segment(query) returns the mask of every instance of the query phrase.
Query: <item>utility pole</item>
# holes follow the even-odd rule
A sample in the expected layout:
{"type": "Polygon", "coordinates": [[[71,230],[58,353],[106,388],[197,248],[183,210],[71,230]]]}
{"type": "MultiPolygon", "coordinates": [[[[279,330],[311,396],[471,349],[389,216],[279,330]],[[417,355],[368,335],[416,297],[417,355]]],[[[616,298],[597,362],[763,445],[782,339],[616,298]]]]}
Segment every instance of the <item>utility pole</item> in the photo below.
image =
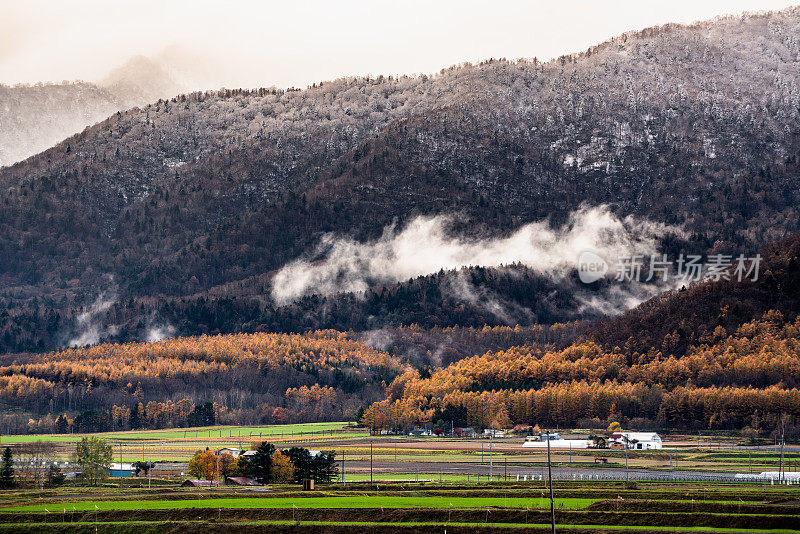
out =
{"type": "Polygon", "coordinates": [[[217,487],[219,487],[220,479],[219,467],[220,453],[220,449],[218,448],[216,452],[216,475],[217,487]]]}
{"type": "Polygon", "coordinates": [[[550,434],[548,431],[547,438],[547,456],[548,476],[548,480],[550,488],[550,498],[551,518],[551,522],[552,534],[555,534],[555,520],[554,503],[554,499],[552,479],[551,461],[550,450],[550,434]]]}
{"type": "Polygon", "coordinates": [[[490,468],[489,481],[492,482],[493,480],[493,437],[494,433],[493,424],[491,428],[490,441],[490,468]]]}
{"type": "Polygon", "coordinates": [[[120,480],[120,488],[122,488],[123,469],[122,462],[122,443],[118,441],[119,453],[119,464],[120,470],[119,468],[120,480]]]}
{"type": "Polygon", "coordinates": [[[781,446],[780,453],[780,461],[779,480],[779,484],[783,482],[784,478],[784,456],[785,434],[785,420],[782,416],[781,446]]]}
{"type": "Polygon", "coordinates": [[[629,481],[628,462],[628,446],[629,442],[627,437],[623,433],[623,437],[625,452],[625,463],[626,479],[626,483],[630,482],[629,481]]]}
{"type": "Polygon", "coordinates": [[[342,482],[343,486],[346,486],[346,459],[345,455],[346,453],[346,449],[342,449],[342,482]]]}
{"type": "Polygon", "coordinates": [[[373,483],[373,441],[371,441],[370,444],[370,478],[371,486],[373,483]]]}
{"type": "Polygon", "coordinates": [[[151,487],[151,480],[152,470],[154,467],[154,462],[152,462],[152,454],[151,452],[150,462],[149,460],[148,467],[148,489],[152,488],[151,487]]]}

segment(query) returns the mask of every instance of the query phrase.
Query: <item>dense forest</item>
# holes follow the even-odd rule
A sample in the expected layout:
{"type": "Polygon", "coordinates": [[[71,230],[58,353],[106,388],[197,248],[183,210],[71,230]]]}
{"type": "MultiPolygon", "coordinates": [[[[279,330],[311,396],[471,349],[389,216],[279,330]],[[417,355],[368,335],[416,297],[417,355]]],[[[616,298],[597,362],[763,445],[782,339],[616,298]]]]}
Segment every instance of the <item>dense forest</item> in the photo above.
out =
{"type": "Polygon", "coordinates": [[[363,293],[343,293],[332,295],[310,295],[281,306],[263,298],[250,297],[208,296],[167,299],[143,299],[109,300],[108,304],[58,311],[43,307],[29,308],[12,306],[0,310],[0,353],[37,352],[56,346],[104,342],[127,342],[152,339],[154,335],[195,335],[246,332],[302,332],[321,329],[364,331],[415,324],[427,329],[438,327],[474,327],[510,325],[547,325],[603,316],[599,309],[579,311],[582,299],[603,298],[612,284],[586,288],[570,278],[557,281],[538,274],[530,268],[518,264],[505,267],[491,268],[475,267],[437,273],[368,290],[363,293]]]}
{"type": "MultiPolygon", "coordinates": [[[[768,434],[785,414],[794,433],[800,416],[800,317],[800,56],[800,7],[779,12],[727,17],[686,26],[672,24],[624,34],[582,52],[550,61],[501,59],[452,66],[433,75],[344,78],[299,89],[235,89],[184,94],[118,112],[39,154],[0,170],[0,427],[3,432],[59,432],[358,418],[375,430],[449,421],[456,425],[599,425],[613,419],[636,428],[728,429],[768,434]],[[572,256],[589,244],[631,254],[763,254],[758,281],[721,280],[691,284],[616,284],[610,276],[586,285],[578,281],[572,256]]],[[[0,87],[2,99],[37,100],[40,87],[0,87]]],[[[52,92],[85,94],[102,108],[102,90],[76,85],[52,92]]]]}
{"type": "Polygon", "coordinates": [[[711,283],[695,285],[681,291],[667,292],[612,320],[597,322],[588,335],[608,349],[618,346],[635,355],[656,349],[682,356],[694,345],[719,334],[721,327],[723,332],[731,335],[742,323],[756,319],[771,310],[779,311],[788,321],[794,321],[800,311],[800,233],[796,233],[779,242],[770,244],[761,251],[762,260],[761,273],[755,282],[739,283],[735,280],[721,280],[711,283]]]}
{"type": "Polygon", "coordinates": [[[416,370],[407,371],[388,385],[387,398],[366,409],[362,422],[375,429],[407,429],[423,421],[434,422],[444,421],[460,426],[507,428],[516,424],[598,427],[608,421],[621,421],[634,428],[729,429],[755,428],[760,432],[773,430],[784,413],[790,416],[793,430],[800,434],[800,360],[798,356],[800,321],[788,322],[777,310],[742,326],[731,336],[722,328],[681,357],[655,350],[632,361],[621,349],[606,352],[592,342],[580,342],[560,351],[544,351],[521,347],[461,360],[443,369],[423,374],[416,370]]]}
{"type": "Polygon", "coordinates": [[[151,343],[107,344],[42,354],[0,357],[0,432],[55,432],[195,426],[217,423],[233,424],[356,419],[362,409],[381,397],[387,385],[400,374],[412,368],[434,368],[489,349],[500,350],[519,345],[550,347],[566,346],[586,328],[581,322],[560,325],[523,327],[454,327],[425,329],[417,325],[362,332],[315,331],[304,334],[248,334],[183,337],[151,343]]]}
{"type": "Polygon", "coordinates": [[[11,409],[2,422],[8,430],[33,432],[179,426],[217,422],[283,422],[356,417],[373,429],[405,430],[426,423],[476,426],[549,425],[601,425],[612,419],[637,428],[657,428],[746,430],[751,435],[768,434],[785,415],[791,432],[800,431],[800,321],[797,280],[800,233],[763,250],[763,274],[758,280],[708,281],[652,299],[626,314],[587,326],[584,322],[523,327],[390,327],[360,332],[317,331],[306,334],[249,334],[185,337],[151,343],[109,344],[6,359],[0,370],[0,403],[11,409]]]}
{"type": "Polygon", "coordinates": [[[507,427],[514,424],[591,425],[616,419],[636,428],[745,429],[756,434],[772,432],[783,414],[788,415],[792,432],[800,435],[800,297],[800,233],[764,249],[763,275],[756,281],[723,280],[698,284],[651,299],[623,315],[592,324],[580,339],[563,348],[520,346],[459,360],[434,372],[411,370],[399,375],[386,389],[386,398],[366,410],[363,421],[374,428],[401,429],[425,421],[447,420],[462,425],[507,427]]]}
{"type": "MultiPolygon", "coordinates": [[[[687,26],[671,25],[623,34],[586,51],[547,62],[494,60],[454,66],[432,75],[338,79],[301,90],[229,90],[187,94],[120,112],[32,158],[0,170],[0,305],[20,320],[20,329],[38,333],[22,341],[13,333],[3,350],[51,350],[64,341],[49,332],[71,322],[111,286],[120,302],[134,300],[154,307],[172,305],[173,299],[219,297],[270,301],[274,271],[314,252],[329,234],[364,241],[421,216],[460,214],[450,229],[454,236],[505,235],[527,223],[544,220],[557,228],[583,205],[607,205],[617,216],[679,226],[683,242],[658,244],[702,253],[751,252],[800,228],[798,216],[800,56],[797,40],[800,10],[790,9],[776,13],[729,17],[687,26]]],[[[282,329],[328,326],[350,328],[348,321],[266,321],[282,329]]],[[[416,315],[383,324],[422,322],[416,315]]]]}
{"type": "Polygon", "coordinates": [[[299,420],[324,420],[354,418],[364,403],[380,396],[386,384],[409,367],[387,353],[375,350],[334,331],[319,331],[305,335],[249,334],[180,338],[147,344],[108,344],[87,348],[71,349],[14,360],[0,367],[0,403],[3,407],[2,432],[101,431],[115,429],[180,427],[194,424],[283,422],[299,420]]]}

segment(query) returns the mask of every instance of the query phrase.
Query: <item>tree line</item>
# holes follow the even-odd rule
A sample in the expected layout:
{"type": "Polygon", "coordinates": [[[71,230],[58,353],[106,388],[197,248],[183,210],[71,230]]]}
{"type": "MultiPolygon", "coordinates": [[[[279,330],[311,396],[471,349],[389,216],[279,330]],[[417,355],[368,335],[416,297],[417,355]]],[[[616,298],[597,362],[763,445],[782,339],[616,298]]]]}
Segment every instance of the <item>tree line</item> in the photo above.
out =
{"type": "Polygon", "coordinates": [[[637,355],[632,364],[622,349],[607,352],[591,341],[581,341],[559,351],[546,351],[520,347],[466,359],[424,375],[415,369],[398,376],[387,388],[385,399],[375,403],[364,412],[361,422],[373,429],[408,429],[421,423],[443,421],[459,426],[507,428],[516,424],[575,426],[581,421],[619,421],[628,426],[693,429],[729,429],[756,428],[758,433],[770,431],[785,414],[790,426],[800,431],[800,358],[798,351],[800,336],[800,319],[788,323],[780,312],[773,311],[756,320],[741,325],[734,334],[727,335],[722,327],[682,357],[666,356],[656,349],[637,355]]]}
{"type": "Polygon", "coordinates": [[[222,482],[228,477],[247,477],[261,484],[274,483],[301,483],[305,480],[311,479],[319,483],[329,483],[338,476],[338,468],[335,451],[316,451],[313,455],[309,449],[301,447],[292,447],[288,449],[277,449],[272,443],[262,442],[253,449],[254,454],[235,456],[227,452],[216,452],[209,449],[198,450],[189,462],[188,468],[189,474],[199,479],[213,481],[218,480],[222,482]]]}
{"type": "Polygon", "coordinates": [[[1,415],[0,423],[7,432],[91,432],[145,428],[182,427],[207,424],[289,422],[299,419],[338,420],[354,417],[360,407],[379,398],[384,385],[409,366],[386,353],[367,346],[345,333],[319,330],[304,335],[272,334],[248,334],[178,338],[155,343],[111,344],[52,352],[14,361],[0,367],[0,403],[24,409],[38,418],[13,412],[1,415]]]}

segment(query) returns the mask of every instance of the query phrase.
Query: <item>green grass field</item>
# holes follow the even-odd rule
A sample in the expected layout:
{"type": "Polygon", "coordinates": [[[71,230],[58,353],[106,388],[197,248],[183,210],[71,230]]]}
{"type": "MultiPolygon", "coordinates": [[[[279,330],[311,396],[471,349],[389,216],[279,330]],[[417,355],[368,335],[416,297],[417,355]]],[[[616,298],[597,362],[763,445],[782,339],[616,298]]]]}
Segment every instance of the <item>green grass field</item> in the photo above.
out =
{"type": "MultiPolygon", "coordinates": [[[[254,532],[265,528],[272,532],[297,532],[298,526],[310,533],[392,532],[421,533],[446,529],[455,532],[524,532],[533,529],[548,530],[549,502],[541,487],[523,483],[501,483],[474,485],[451,485],[396,483],[373,485],[364,483],[351,486],[321,485],[315,492],[301,492],[296,485],[270,486],[268,495],[259,494],[264,488],[226,488],[204,489],[170,487],[121,489],[113,486],[46,490],[27,489],[14,494],[0,492],[6,506],[0,508],[0,532],[36,531],[117,532],[178,532],[182,534],[217,532],[254,532]]],[[[679,532],[800,534],[800,488],[793,486],[766,488],[744,484],[645,483],[641,484],[564,482],[554,484],[557,529],[576,534],[595,534],[605,532],[679,532]]]]}
{"type": "MultiPolygon", "coordinates": [[[[269,437],[288,437],[321,433],[340,430],[347,425],[347,422],[323,422],[298,424],[255,426],[226,426],[200,427],[181,429],[112,432],[92,434],[108,440],[123,441],[127,440],[142,441],[150,441],[201,438],[218,438],[223,439],[261,437],[265,439],[269,437]]],[[[0,436],[0,443],[4,444],[21,443],[40,441],[63,442],[74,442],[89,434],[33,434],[29,435],[8,435],[0,436]]],[[[366,432],[349,432],[355,434],[366,434],[366,432]]]]}
{"type": "MultiPolygon", "coordinates": [[[[45,504],[0,508],[1,512],[41,512],[52,508],[82,511],[103,510],[146,510],[200,508],[255,508],[259,509],[282,508],[427,508],[481,508],[492,507],[515,508],[542,508],[549,505],[549,500],[540,498],[496,497],[423,496],[425,497],[352,495],[345,496],[309,497],[223,498],[205,497],[198,493],[198,499],[163,500],[99,501],[60,502],[56,504],[45,504]]],[[[560,509],[577,509],[587,507],[597,499],[561,498],[556,500],[556,507],[560,509]]]]}
{"type": "MultiPolygon", "coordinates": [[[[547,523],[512,523],[476,522],[472,523],[462,522],[365,522],[343,521],[328,522],[324,521],[296,521],[292,520],[272,521],[239,521],[234,525],[240,528],[255,527],[286,527],[292,529],[303,527],[338,527],[351,528],[355,532],[363,532],[367,529],[374,529],[384,527],[423,532],[441,528],[488,529],[499,529],[503,530],[518,529],[526,531],[533,529],[549,529],[551,525],[547,523]]],[[[560,531],[601,531],[617,532],[621,531],[670,532],[702,532],[712,534],[757,534],[766,532],[761,529],[735,529],[708,527],[682,527],[678,529],[674,527],[590,524],[580,525],[556,523],[556,528],[560,531]]],[[[126,531],[140,527],[152,526],[152,522],[142,521],[108,522],[98,522],[68,523],[63,526],[74,528],[79,525],[91,528],[101,527],[104,531],[126,531]]],[[[0,531],[21,531],[30,529],[45,530],[59,527],[55,523],[12,523],[0,524],[0,531]]],[[[194,521],[170,522],[169,526],[178,527],[184,524],[189,528],[196,527],[204,522],[194,521]]],[[[788,529],[773,529],[768,531],[771,534],[800,534],[800,530],[788,529]]]]}
{"type": "MultiPolygon", "coordinates": [[[[522,439],[486,441],[398,436],[370,436],[365,430],[346,427],[346,422],[181,429],[99,433],[114,447],[114,461],[157,460],[151,487],[146,477],[105,480],[100,487],[83,487],[80,480],[70,480],[60,488],[43,490],[38,486],[0,492],[0,533],[21,531],[130,532],[226,533],[259,531],[296,532],[300,524],[306,533],[346,534],[368,530],[383,533],[425,533],[438,530],[520,533],[538,528],[547,531],[550,510],[544,481],[538,479],[546,463],[546,451],[521,448],[522,439]],[[232,487],[208,488],[178,487],[186,477],[186,462],[197,449],[228,447],[250,448],[264,440],[282,447],[298,446],[336,451],[338,460],[346,459],[346,484],[321,485],[313,492],[301,492],[297,485],[273,485],[268,488],[232,487]],[[517,481],[514,473],[534,474],[535,480],[517,481]],[[370,455],[375,462],[374,483],[370,483],[370,455]],[[491,460],[495,481],[487,480],[491,460]]],[[[658,483],[562,480],[554,482],[557,529],[575,534],[629,531],[735,533],[800,533],[800,486],[677,482],[658,483]]],[[[689,469],[744,472],[778,469],[780,459],[778,450],[752,452],[730,449],[699,448],[688,445],[656,451],[629,451],[629,466],[656,470],[689,469]]],[[[624,451],[557,451],[551,454],[554,467],[588,467],[614,471],[625,468],[624,451]],[[595,465],[597,455],[610,459],[606,465],[595,465]]],[[[24,451],[24,444],[44,440],[54,444],[53,457],[68,460],[80,435],[2,436],[2,442],[24,451]]],[[[786,470],[795,471],[800,455],[785,454],[786,470]]]]}

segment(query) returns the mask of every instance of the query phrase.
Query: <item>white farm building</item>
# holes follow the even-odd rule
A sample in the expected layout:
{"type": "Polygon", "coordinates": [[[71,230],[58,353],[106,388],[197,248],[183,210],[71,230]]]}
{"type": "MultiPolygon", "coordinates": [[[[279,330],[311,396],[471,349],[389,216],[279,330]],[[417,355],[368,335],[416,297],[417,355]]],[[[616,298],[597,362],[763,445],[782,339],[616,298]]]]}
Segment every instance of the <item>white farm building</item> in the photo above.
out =
{"type": "Polygon", "coordinates": [[[547,448],[549,442],[550,448],[571,449],[584,449],[592,447],[592,441],[584,439],[563,439],[558,432],[554,432],[537,435],[527,436],[523,447],[530,448],[547,448]]]}
{"type": "Polygon", "coordinates": [[[662,449],[663,447],[661,438],[656,432],[621,432],[612,434],[609,438],[609,446],[616,445],[620,447],[635,450],[662,449]]]}

